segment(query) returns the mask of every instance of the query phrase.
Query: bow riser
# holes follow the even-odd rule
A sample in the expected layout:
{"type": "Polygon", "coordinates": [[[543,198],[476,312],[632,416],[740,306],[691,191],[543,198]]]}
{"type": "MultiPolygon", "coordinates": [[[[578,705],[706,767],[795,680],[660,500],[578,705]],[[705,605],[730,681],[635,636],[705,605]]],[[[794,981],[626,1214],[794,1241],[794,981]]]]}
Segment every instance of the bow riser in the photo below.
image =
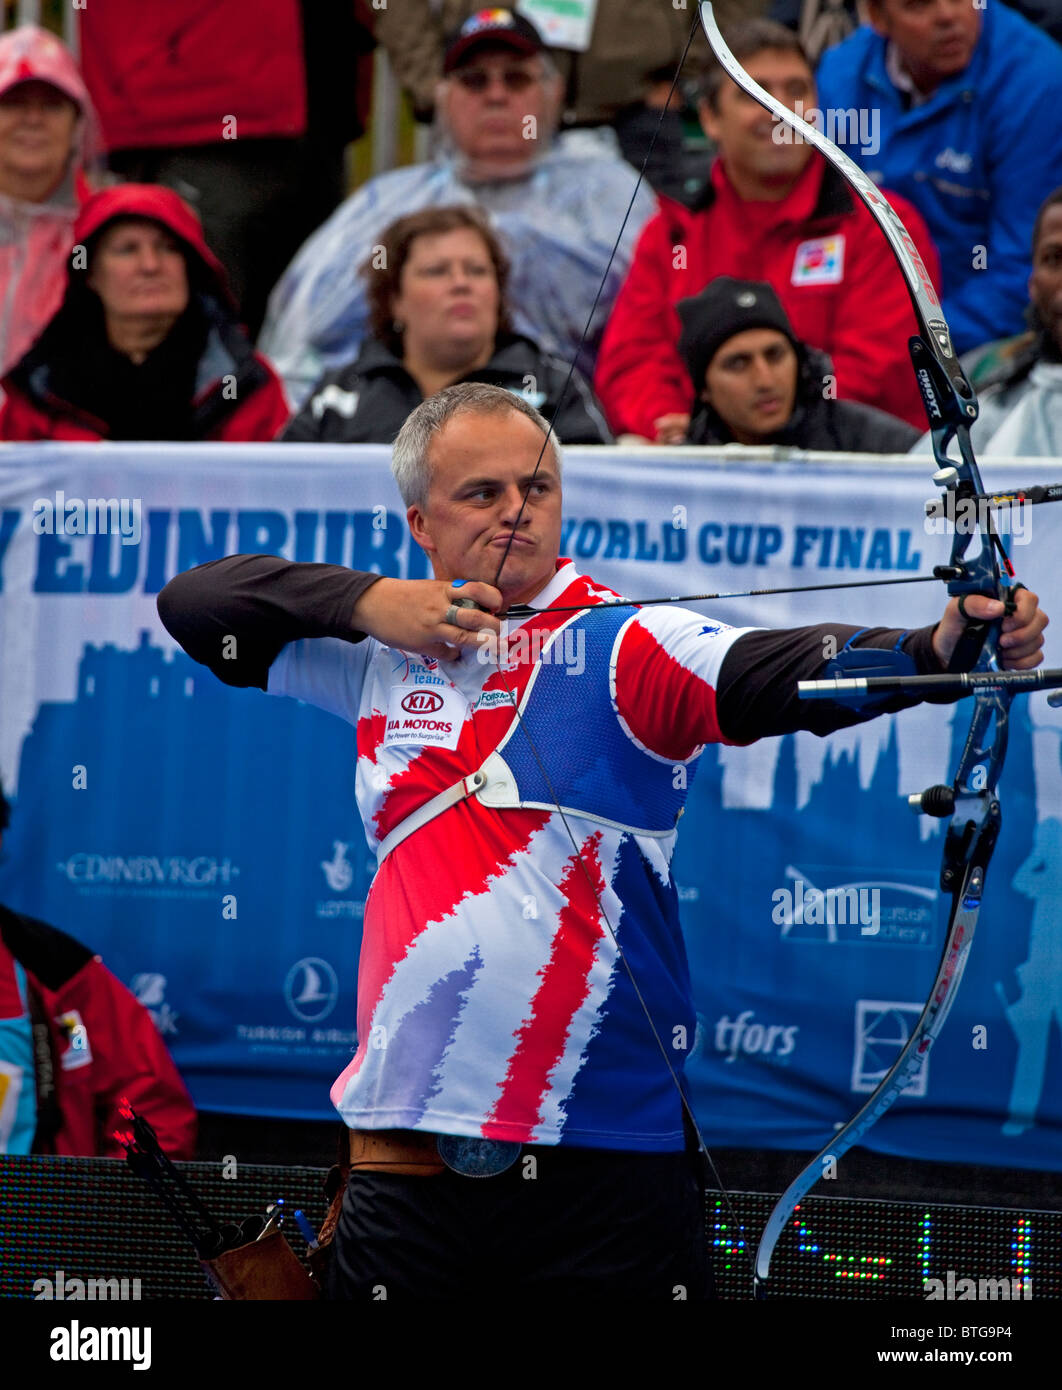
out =
{"type": "MultiPolygon", "coordinates": [[[[977,689],[973,717],[954,782],[909,799],[916,810],[951,819],[945,840],[941,885],[953,898],[941,960],[931,993],[901,1053],[865,1105],[803,1169],[778,1202],[767,1223],[756,1257],[757,1292],[762,1294],[775,1244],[800,1200],[818,1180],[827,1154],[836,1160],[864,1135],[905,1089],[942,1027],[962,977],[981,905],[987,866],[1000,829],[1000,806],[995,790],[1005,757],[1011,691],[977,689]]],[[[716,57],[738,86],[823,155],[863,200],[889,242],[904,275],[921,335],[909,339],[910,354],[927,413],[938,471],[936,480],[954,502],[968,502],[984,493],[970,439],[970,425],[978,416],[976,395],[956,355],[936,292],[910,235],[884,195],[846,154],[757,84],[734,59],[722,37],[709,2],[700,6],[701,21],[716,57]],[[956,441],[961,458],[952,459],[946,450],[956,441]]],[[[1002,599],[1013,612],[1013,603],[999,561],[1013,578],[1013,570],[988,511],[979,529],[980,547],[974,558],[965,558],[973,533],[955,525],[950,567],[938,570],[953,597],[980,594],[1002,599]]],[[[997,671],[996,654],[1002,620],[977,620],[965,615],[967,626],[952,655],[949,671],[997,671]]]]}

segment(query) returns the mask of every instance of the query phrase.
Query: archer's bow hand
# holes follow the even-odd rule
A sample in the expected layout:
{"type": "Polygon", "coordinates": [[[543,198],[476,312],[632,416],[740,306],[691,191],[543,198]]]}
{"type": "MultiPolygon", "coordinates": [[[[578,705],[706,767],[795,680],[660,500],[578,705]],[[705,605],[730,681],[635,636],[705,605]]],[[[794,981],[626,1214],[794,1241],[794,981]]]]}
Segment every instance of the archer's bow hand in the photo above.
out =
{"type": "MultiPolygon", "coordinates": [[[[1039,608],[1037,595],[1023,586],[1013,590],[1014,612],[1003,619],[998,651],[1000,667],[1010,670],[1028,670],[1042,664],[1043,632],[1050,620],[1039,608]]],[[[932,641],[934,653],[945,669],[967,622],[959,611],[959,599],[952,599],[934,633],[932,641]]],[[[994,621],[1005,613],[1004,602],[981,595],[968,595],[965,599],[966,612],[970,618],[994,621]]]]}

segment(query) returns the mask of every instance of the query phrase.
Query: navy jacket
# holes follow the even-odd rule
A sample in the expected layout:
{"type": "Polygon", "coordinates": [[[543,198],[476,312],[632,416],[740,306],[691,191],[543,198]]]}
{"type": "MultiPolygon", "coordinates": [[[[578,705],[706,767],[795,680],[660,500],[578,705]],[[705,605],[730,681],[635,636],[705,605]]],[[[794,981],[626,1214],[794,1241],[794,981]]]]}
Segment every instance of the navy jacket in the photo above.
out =
{"type": "MultiPolygon", "coordinates": [[[[342,369],[326,372],[281,437],[284,442],[392,443],[410,413],[424,400],[420,390],[399,359],[376,339],[367,339],[356,360],[342,369]]],[[[531,340],[517,333],[499,333],[490,362],[459,379],[492,384],[522,395],[549,420],[560,404],[555,426],[561,444],[609,444],[613,442],[594,395],[577,371],[567,391],[568,365],[537,347],[531,340]]]]}

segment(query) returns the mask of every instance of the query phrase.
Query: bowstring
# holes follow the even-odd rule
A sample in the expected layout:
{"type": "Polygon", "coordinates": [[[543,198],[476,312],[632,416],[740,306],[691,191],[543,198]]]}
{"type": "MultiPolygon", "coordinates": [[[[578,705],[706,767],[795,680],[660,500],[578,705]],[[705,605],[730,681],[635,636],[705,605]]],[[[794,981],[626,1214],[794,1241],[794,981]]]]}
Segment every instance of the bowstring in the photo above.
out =
{"type": "Polygon", "coordinates": [[[533,485],[542,464],[547,447],[551,445],[558,416],[571,387],[580,354],[587,341],[599,304],[639,193],[645,180],[645,174],[673,96],[677,88],[693,39],[699,28],[699,15],[695,10],[693,22],[668,93],[667,99],[663,104],[633,190],[579,339],[569,365],[567,376],[548,423],[548,427],[537,460],[500,562],[493,585],[496,589],[513,543],[533,485]]]}
{"type": "MultiPolygon", "coordinates": [[[[574,851],[575,859],[587,883],[636,998],[680,1100],[682,1111],[693,1130],[699,1151],[722,1197],[755,1281],[755,1271],[752,1256],[730,1197],[705,1141],[699,1125],[631,967],[627,959],[561,803],[535,743],[525,724],[519,702],[505,675],[499,647],[496,660],[499,677],[574,851]]],[[[495,576],[493,587],[497,587],[547,448],[551,446],[557,418],[571,387],[580,354],[588,338],[603,292],[623,238],[673,96],[677,89],[684,65],[699,25],[699,13],[695,10],[690,31],[640,169],[626,210],[569,366],[567,376],[552,413],[535,466],[525,491],[495,576]]],[[[704,1237],[708,1241],[706,1209],[701,1217],[705,1224],[704,1237]]]]}

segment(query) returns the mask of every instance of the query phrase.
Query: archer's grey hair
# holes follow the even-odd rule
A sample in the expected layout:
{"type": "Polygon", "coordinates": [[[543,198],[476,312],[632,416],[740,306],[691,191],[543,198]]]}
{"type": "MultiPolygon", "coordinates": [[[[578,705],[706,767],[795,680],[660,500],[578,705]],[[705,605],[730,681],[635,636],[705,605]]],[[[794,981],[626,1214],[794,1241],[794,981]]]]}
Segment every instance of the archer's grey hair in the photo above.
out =
{"type": "Polygon", "coordinates": [[[430,481],[430,449],[434,436],[453,416],[463,411],[481,414],[492,414],[508,410],[526,415],[550,441],[559,474],[562,466],[561,450],[555,433],[550,433],[549,422],[521,395],[507,389],[484,383],[468,382],[447,387],[423,401],[406,419],[392,447],[392,471],[405,506],[425,507],[430,481]]]}

